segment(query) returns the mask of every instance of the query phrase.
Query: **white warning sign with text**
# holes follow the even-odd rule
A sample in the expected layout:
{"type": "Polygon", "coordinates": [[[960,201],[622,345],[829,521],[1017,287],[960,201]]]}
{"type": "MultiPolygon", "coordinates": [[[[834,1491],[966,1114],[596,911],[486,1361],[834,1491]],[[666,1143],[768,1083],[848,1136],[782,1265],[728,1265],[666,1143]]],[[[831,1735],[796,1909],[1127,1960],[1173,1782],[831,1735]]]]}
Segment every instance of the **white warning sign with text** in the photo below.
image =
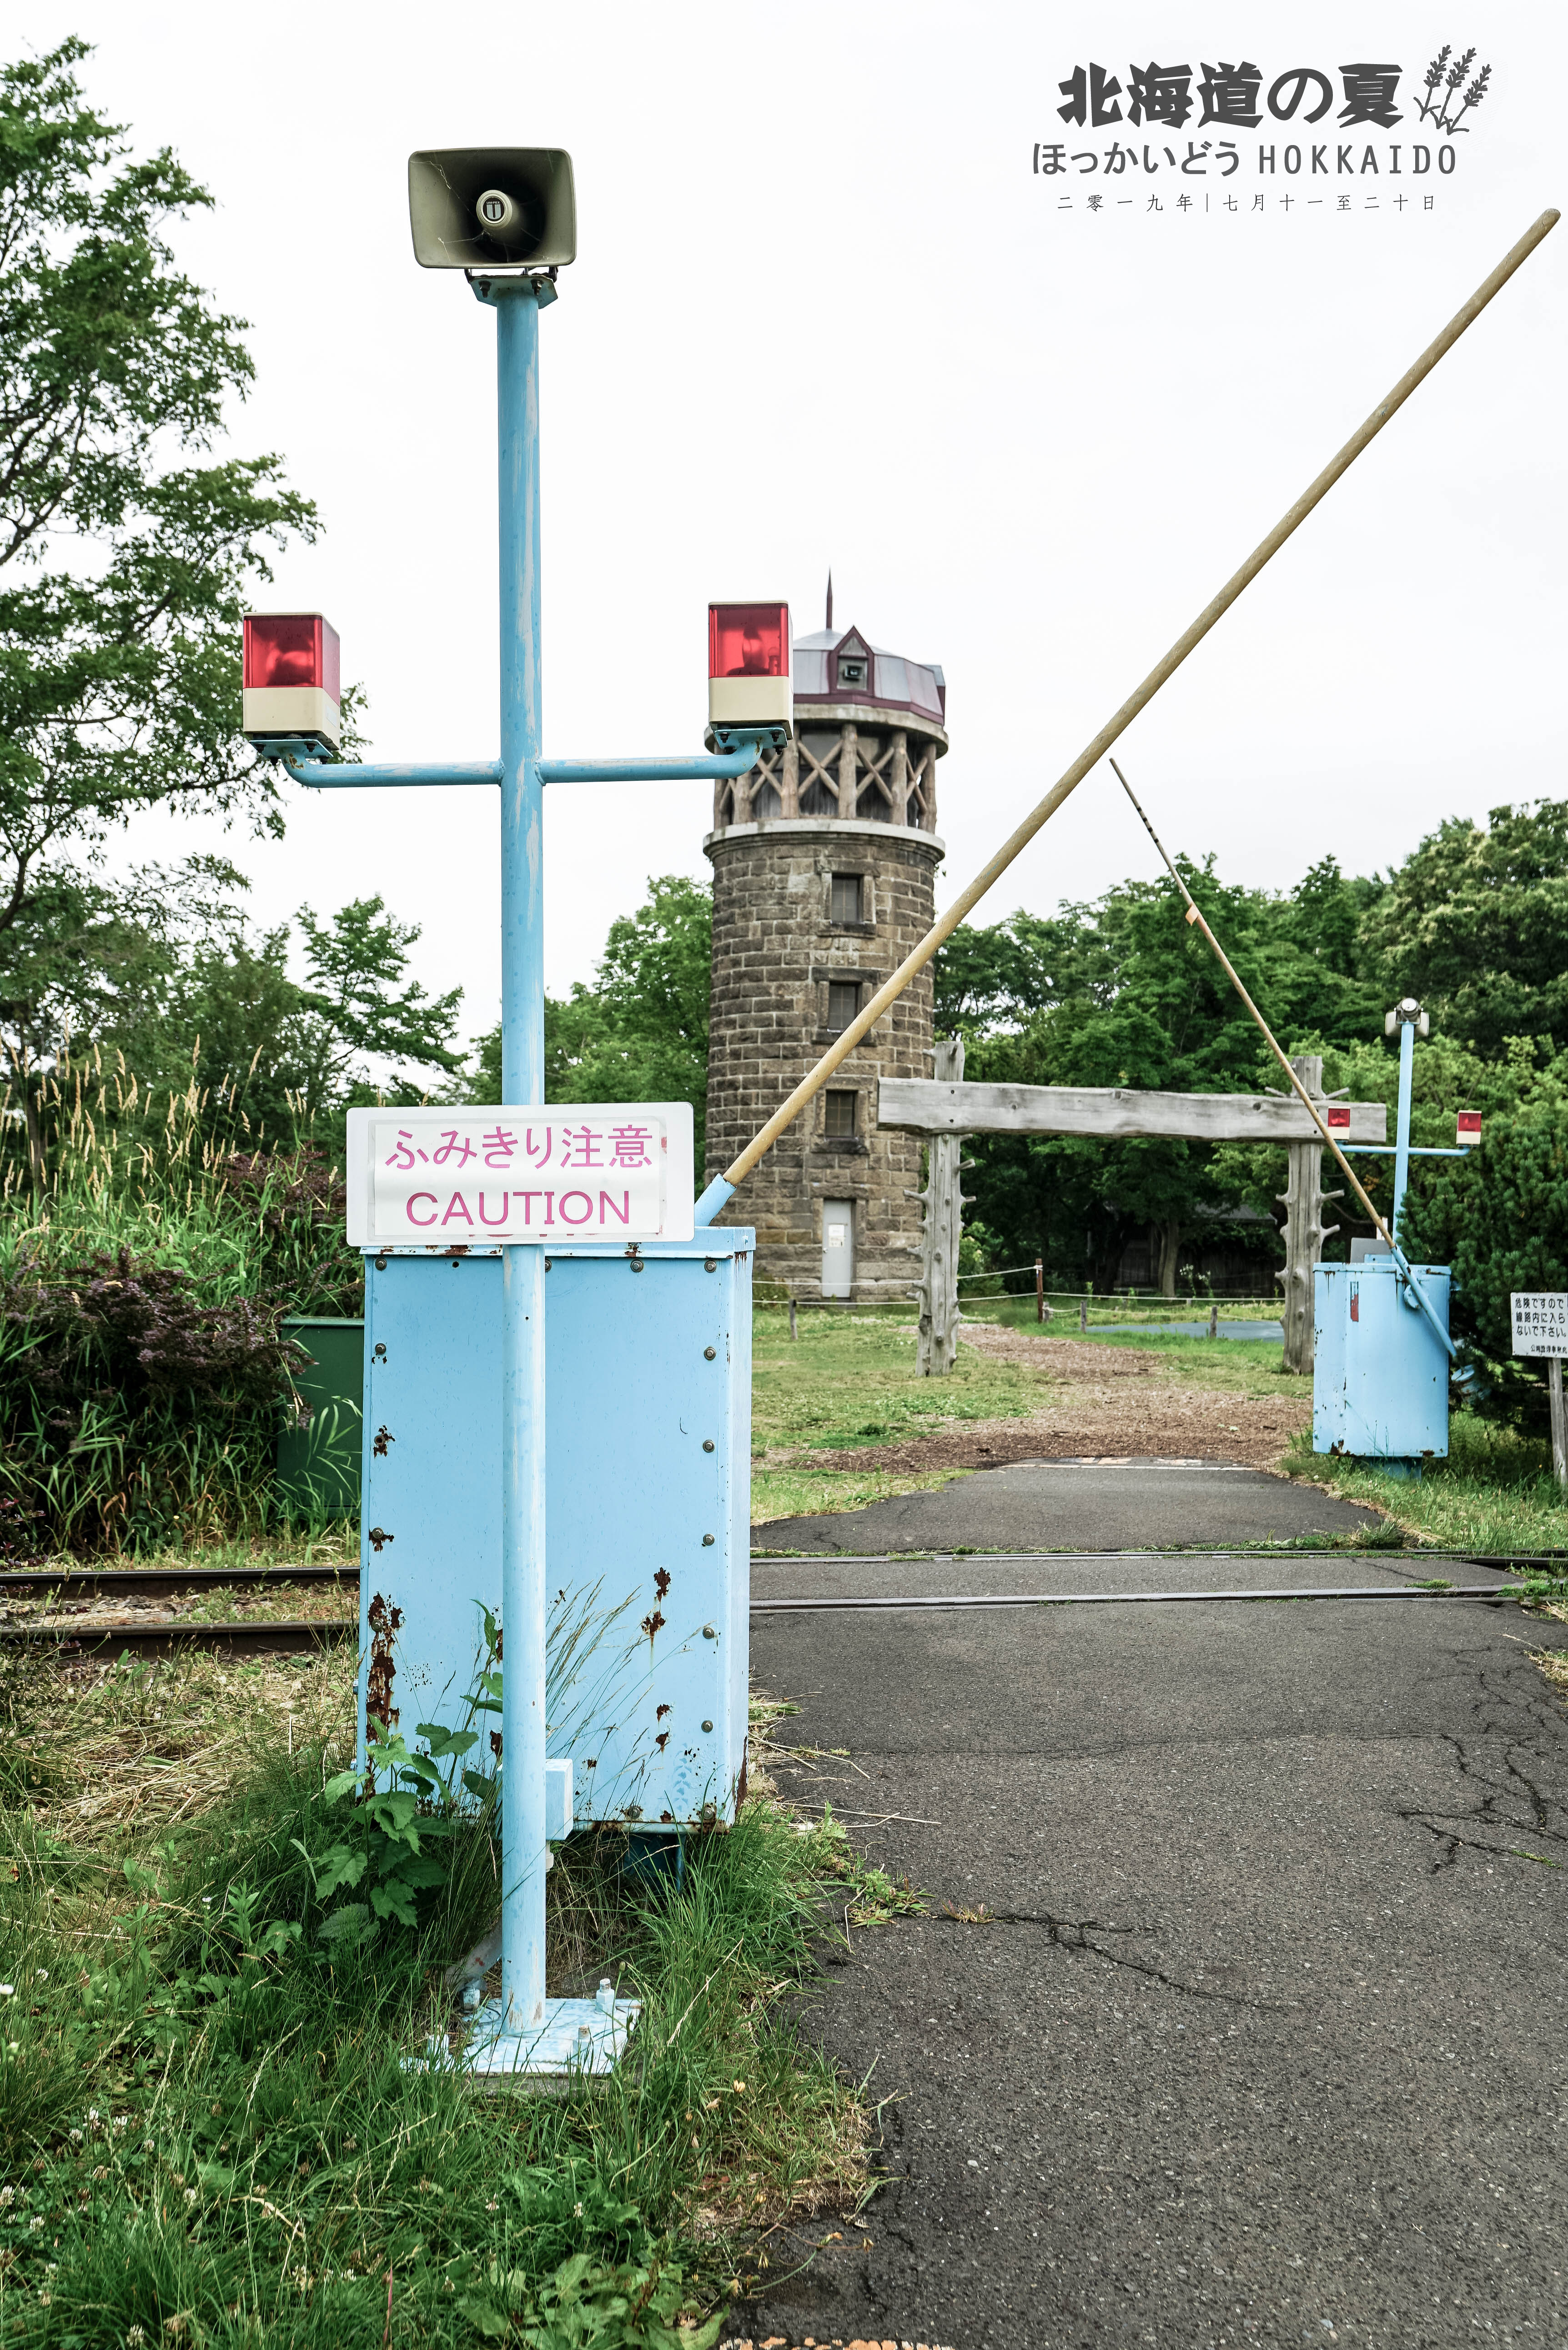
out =
{"type": "Polygon", "coordinates": [[[1511,1293],[1511,1299],[1513,1356],[1518,1357],[1568,1357],[1568,1293],[1511,1293]]]}
{"type": "Polygon", "coordinates": [[[641,1242],[691,1239],[694,1231],[693,1115],[689,1103],[532,1106],[495,1108],[352,1109],[348,1116],[348,1241],[354,1247],[474,1248],[515,1242],[641,1242]]]}

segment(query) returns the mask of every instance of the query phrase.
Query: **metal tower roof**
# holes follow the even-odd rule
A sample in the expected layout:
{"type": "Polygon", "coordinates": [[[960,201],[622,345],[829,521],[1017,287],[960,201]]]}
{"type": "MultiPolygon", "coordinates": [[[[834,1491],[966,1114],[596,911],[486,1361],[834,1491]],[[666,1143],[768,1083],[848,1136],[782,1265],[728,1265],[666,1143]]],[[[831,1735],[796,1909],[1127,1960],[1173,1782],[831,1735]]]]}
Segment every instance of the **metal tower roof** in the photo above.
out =
{"type": "Polygon", "coordinates": [[[941,667],[934,663],[918,663],[871,644],[856,628],[826,629],[793,639],[794,693],[796,703],[853,703],[905,711],[945,726],[945,680],[941,667]],[[866,662],[866,675],[851,681],[840,679],[840,662],[859,660],[866,662]]]}

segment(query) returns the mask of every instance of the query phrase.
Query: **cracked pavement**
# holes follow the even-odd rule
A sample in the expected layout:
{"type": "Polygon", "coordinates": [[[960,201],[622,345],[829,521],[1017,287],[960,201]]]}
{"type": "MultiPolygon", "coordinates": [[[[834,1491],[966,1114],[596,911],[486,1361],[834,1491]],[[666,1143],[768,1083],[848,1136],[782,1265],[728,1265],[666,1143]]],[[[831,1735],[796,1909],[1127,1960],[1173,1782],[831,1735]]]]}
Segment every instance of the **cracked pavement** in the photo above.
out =
{"type": "MultiPolygon", "coordinates": [[[[779,1774],[803,1805],[831,1800],[863,1852],[931,1895],[929,1914],[851,1936],[803,2007],[803,2024],[880,2105],[882,2185],[856,2227],[823,2219],[771,2251],[775,2283],[737,2313],[737,2335],[943,2341],[959,2350],[1341,2343],[1407,2350],[1483,2340],[1547,2345],[1568,2338],[1568,2257],[1558,2209],[1568,2149],[1562,2022],[1568,1982],[1568,1724],[1531,1650],[1568,1645],[1568,1627],[1483,1602],[1412,1600],[758,1617],[753,1627],[756,1681],[801,1707],[774,1734],[815,1753],[779,1774]]],[[[1107,1588],[1126,1563],[1079,1557],[1061,1587],[1107,1588]]],[[[947,1588],[1002,1588],[974,1558],[942,1567],[947,1588]]],[[[825,1571],[780,1560],[755,1570],[770,1593],[825,1571]]],[[[1190,1572],[1215,1588],[1214,1563],[1161,1562],[1163,1584],[1190,1572]]],[[[1398,1571],[1357,1558],[1354,1581],[1398,1571]]]]}

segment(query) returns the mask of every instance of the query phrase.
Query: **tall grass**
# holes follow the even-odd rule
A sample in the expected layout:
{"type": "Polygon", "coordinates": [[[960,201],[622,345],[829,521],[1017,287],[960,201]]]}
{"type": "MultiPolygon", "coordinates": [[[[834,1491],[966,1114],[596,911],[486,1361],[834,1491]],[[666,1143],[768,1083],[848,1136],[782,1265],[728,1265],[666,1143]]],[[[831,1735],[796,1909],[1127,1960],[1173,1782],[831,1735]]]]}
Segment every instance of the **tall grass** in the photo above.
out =
{"type": "Polygon", "coordinates": [[[265,1152],[241,1103],[194,1084],[153,1094],[122,1061],[99,1055],[6,1089],[0,1135],[0,1535],[13,1554],[47,1546],[133,1551],[263,1531],[274,1519],[273,1460],[281,1414],[298,1408],[277,1326],[286,1313],[357,1313],[362,1295],[361,1269],[344,1243],[341,1172],[306,1139],[265,1152]]]}

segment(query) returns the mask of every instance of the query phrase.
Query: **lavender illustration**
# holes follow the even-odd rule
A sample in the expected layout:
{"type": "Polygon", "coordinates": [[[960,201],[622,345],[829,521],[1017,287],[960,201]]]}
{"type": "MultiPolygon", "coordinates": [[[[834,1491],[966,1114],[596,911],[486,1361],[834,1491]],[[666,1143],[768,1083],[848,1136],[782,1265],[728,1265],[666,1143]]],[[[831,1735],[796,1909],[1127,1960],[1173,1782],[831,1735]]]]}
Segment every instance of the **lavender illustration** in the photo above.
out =
{"type": "Polygon", "coordinates": [[[1437,120],[1442,102],[1437,96],[1451,53],[1451,46],[1446,43],[1428,68],[1424,82],[1424,95],[1417,99],[1419,119],[1437,120]]]}
{"type": "Polygon", "coordinates": [[[1446,102],[1443,115],[1439,117],[1439,127],[1453,135],[1470,127],[1463,123],[1463,116],[1480,103],[1486,94],[1491,70],[1490,64],[1483,67],[1463,94],[1463,99],[1457,112],[1449,112],[1449,102],[1446,102]]]}

